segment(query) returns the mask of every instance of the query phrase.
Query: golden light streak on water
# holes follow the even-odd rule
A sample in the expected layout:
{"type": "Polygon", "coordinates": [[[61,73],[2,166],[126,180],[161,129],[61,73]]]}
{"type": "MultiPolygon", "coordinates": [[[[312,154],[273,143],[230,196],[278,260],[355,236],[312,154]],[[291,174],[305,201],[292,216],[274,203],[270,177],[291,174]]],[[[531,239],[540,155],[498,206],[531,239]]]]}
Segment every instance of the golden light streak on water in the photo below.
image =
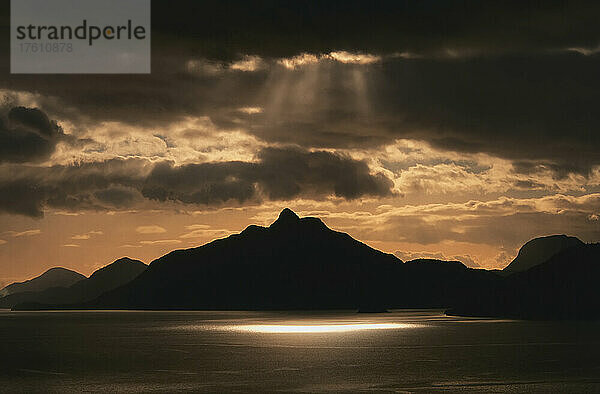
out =
{"type": "Polygon", "coordinates": [[[403,329],[411,327],[413,325],[394,323],[360,323],[356,324],[323,324],[301,325],[286,325],[282,324],[272,325],[261,324],[253,325],[240,325],[232,327],[233,330],[240,331],[258,333],[321,333],[344,332],[348,332],[368,330],[378,330],[403,329]]]}

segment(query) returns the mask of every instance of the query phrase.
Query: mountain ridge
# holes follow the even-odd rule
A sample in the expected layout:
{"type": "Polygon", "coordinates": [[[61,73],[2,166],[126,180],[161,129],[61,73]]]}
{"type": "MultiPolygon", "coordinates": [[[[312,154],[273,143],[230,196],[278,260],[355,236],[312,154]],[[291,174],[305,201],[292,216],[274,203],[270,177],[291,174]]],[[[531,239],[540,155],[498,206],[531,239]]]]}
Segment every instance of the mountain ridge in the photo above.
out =
{"type": "Polygon", "coordinates": [[[26,303],[31,304],[64,304],[85,302],[97,297],[103,293],[128,282],[148,267],[141,261],[123,257],[95,271],[90,277],[82,279],[68,287],[51,287],[39,292],[32,291],[13,294],[0,298],[0,308],[13,308],[20,304],[26,303]]]}
{"type": "Polygon", "coordinates": [[[569,236],[562,234],[552,235],[533,238],[527,242],[520,248],[516,257],[502,270],[504,274],[508,274],[525,271],[548,260],[556,254],[572,246],[580,246],[584,244],[582,241],[575,237],[569,236]]]}
{"type": "MultiPolygon", "coordinates": [[[[600,307],[595,284],[599,276],[600,245],[586,244],[574,237],[556,236],[533,238],[520,249],[520,257],[529,255],[541,260],[544,254],[527,252],[531,247],[558,239],[561,246],[565,239],[575,245],[564,247],[545,261],[523,270],[511,273],[467,267],[463,262],[432,259],[416,259],[404,262],[395,256],[375,249],[345,233],[329,229],[321,219],[310,217],[301,218],[289,209],[284,209],[270,226],[250,225],[240,232],[193,248],[174,250],[154,260],[138,275],[83,302],[33,304],[29,303],[17,305],[14,309],[125,309],[280,310],[351,309],[370,312],[401,308],[445,308],[449,315],[514,317],[536,319],[557,319],[590,318],[584,307],[600,307]]],[[[88,280],[103,276],[104,268],[95,272],[88,280]]]]}
{"type": "Polygon", "coordinates": [[[466,300],[449,310],[447,314],[466,316],[484,316],[544,320],[579,320],[598,319],[597,311],[600,306],[600,295],[597,284],[600,277],[600,243],[584,244],[567,248],[554,255],[548,260],[525,271],[512,273],[507,277],[492,291],[484,292],[476,299],[466,300]]]}
{"type": "Polygon", "coordinates": [[[67,287],[75,283],[80,280],[86,279],[85,276],[73,270],[62,267],[53,267],[34,278],[19,282],[12,283],[0,290],[0,297],[8,296],[8,295],[30,291],[42,291],[52,287],[67,287]]]}

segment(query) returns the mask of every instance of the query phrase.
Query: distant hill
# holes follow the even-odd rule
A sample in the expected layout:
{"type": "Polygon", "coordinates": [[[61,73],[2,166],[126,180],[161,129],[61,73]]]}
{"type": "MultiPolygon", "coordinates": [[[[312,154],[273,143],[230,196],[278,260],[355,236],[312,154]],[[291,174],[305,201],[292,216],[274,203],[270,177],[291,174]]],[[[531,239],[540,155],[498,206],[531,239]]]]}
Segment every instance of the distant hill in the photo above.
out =
{"type": "Polygon", "coordinates": [[[52,287],[68,287],[81,280],[86,278],[85,276],[77,272],[61,267],[56,267],[48,270],[39,276],[29,280],[21,282],[13,283],[0,290],[0,297],[4,297],[11,294],[26,292],[36,292],[45,290],[52,287]]]}
{"type": "Polygon", "coordinates": [[[600,244],[584,244],[568,248],[556,254],[544,263],[535,266],[526,271],[513,273],[502,281],[499,286],[490,289],[471,299],[465,299],[454,308],[448,310],[449,314],[472,316],[490,316],[532,319],[598,319],[598,311],[600,307],[600,291],[598,285],[600,278],[600,244]]]}
{"type": "Polygon", "coordinates": [[[89,278],[85,278],[75,283],[68,287],[52,287],[38,292],[30,291],[13,294],[0,298],[0,308],[12,308],[19,304],[26,303],[53,304],[52,305],[62,304],[79,303],[91,300],[106,292],[122,285],[132,280],[148,267],[140,261],[127,258],[122,258],[94,272],[89,278]]]}
{"type": "Polygon", "coordinates": [[[580,246],[585,244],[582,241],[575,237],[563,235],[552,235],[543,237],[536,238],[529,241],[521,247],[516,258],[506,267],[502,270],[503,274],[507,274],[524,271],[546,261],[556,254],[564,250],[573,246],[580,246]]]}

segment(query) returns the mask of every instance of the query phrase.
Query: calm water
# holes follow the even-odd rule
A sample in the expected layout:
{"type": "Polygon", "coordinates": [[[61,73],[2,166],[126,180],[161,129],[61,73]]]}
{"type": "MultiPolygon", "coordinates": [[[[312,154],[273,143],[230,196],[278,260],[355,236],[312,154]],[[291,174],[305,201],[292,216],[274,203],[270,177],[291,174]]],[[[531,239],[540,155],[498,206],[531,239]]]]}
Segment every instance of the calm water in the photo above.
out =
{"type": "Polygon", "coordinates": [[[300,392],[330,391],[373,392],[465,391],[470,392],[600,392],[600,323],[561,323],[449,318],[436,311],[400,311],[378,315],[363,315],[347,312],[307,313],[217,312],[16,312],[2,311],[0,315],[0,392],[80,392],[85,391],[154,392],[194,391],[219,392],[277,391],[300,392]]]}

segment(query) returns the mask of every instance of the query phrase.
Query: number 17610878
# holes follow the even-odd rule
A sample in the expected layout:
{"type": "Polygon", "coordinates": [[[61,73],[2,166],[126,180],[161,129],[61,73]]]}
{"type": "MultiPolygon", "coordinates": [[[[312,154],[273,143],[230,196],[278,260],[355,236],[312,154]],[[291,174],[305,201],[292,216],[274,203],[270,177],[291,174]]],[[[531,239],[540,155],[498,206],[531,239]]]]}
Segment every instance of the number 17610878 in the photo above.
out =
{"type": "Polygon", "coordinates": [[[72,43],[57,42],[55,43],[30,43],[26,42],[24,43],[19,43],[19,48],[22,53],[69,53],[73,52],[73,47],[72,43]]]}

